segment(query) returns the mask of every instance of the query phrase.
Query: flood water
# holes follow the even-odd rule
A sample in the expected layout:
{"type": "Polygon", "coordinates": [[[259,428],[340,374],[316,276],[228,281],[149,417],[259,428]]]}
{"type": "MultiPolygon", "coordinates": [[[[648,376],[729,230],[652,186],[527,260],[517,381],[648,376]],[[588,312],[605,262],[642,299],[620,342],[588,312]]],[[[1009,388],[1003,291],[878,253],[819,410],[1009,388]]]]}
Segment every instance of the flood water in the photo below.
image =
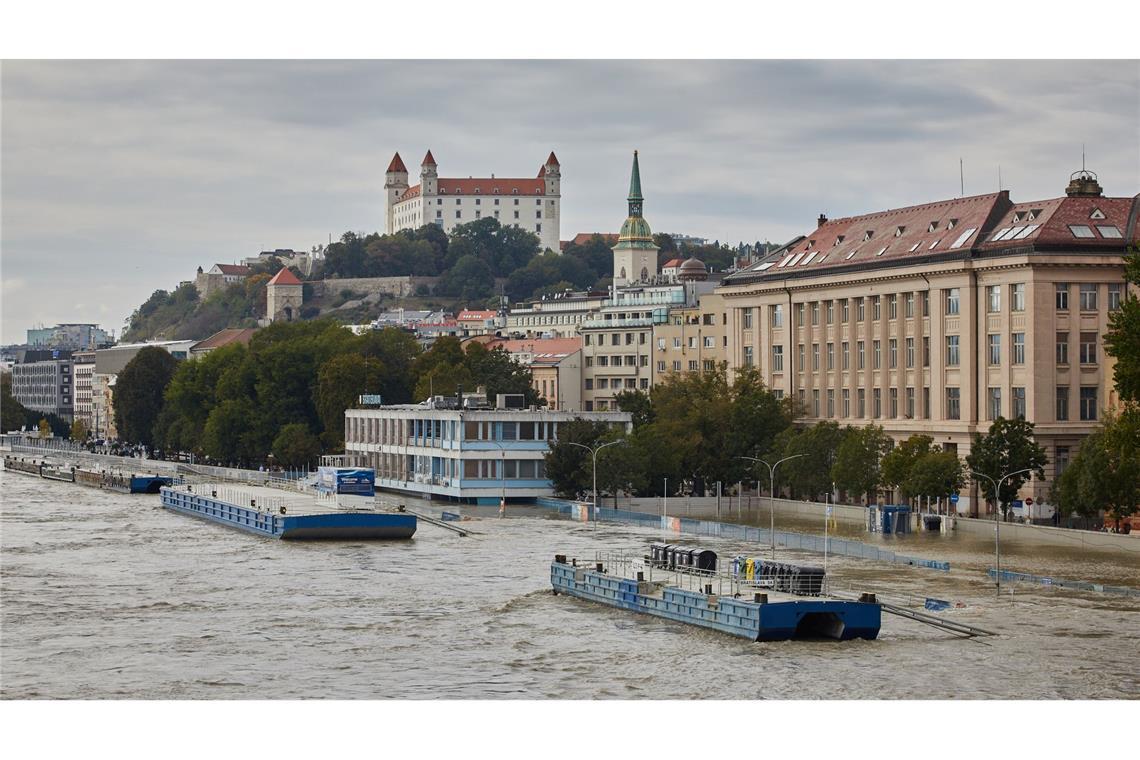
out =
{"type": "MultiPolygon", "coordinates": [[[[942,614],[1001,634],[971,641],[885,613],[877,641],[757,643],[551,594],[548,567],[555,552],[590,560],[597,551],[640,548],[661,537],[658,531],[612,524],[583,525],[537,509],[514,508],[501,520],[495,508],[462,510],[477,518],[463,524],[481,533],[464,538],[423,523],[410,542],[296,543],[263,538],[163,510],[156,496],[128,496],[6,473],[0,475],[0,582],[0,694],[6,699],[548,698],[703,699],[1140,698],[1140,599],[1027,585],[1008,586],[999,597],[983,572],[993,562],[993,542],[966,536],[869,537],[849,526],[839,532],[869,542],[882,541],[900,553],[952,562],[950,573],[842,557],[829,557],[828,572],[836,587],[917,602],[930,595],[966,605],[942,614]]],[[[1003,547],[1003,568],[1140,588],[1140,557],[1062,549],[1019,550],[1003,547]]],[[[724,539],[683,538],[726,554],[763,555],[765,548],[724,539]]],[[[822,532],[822,526],[778,517],[778,528],[822,532]]],[[[781,552],[781,557],[820,563],[820,555],[781,552]]]]}

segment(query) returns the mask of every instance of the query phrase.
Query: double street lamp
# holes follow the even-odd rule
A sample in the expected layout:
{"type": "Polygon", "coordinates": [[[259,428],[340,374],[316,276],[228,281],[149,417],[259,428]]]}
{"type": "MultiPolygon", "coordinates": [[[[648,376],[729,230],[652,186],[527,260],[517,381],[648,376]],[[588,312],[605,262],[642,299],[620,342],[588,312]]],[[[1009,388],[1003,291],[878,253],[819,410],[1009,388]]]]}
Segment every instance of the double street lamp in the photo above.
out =
{"type": "Polygon", "coordinates": [[[775,560],[776,552],[776,543],[774,529],[774,508],[775,504],[774,479],[774,474],[777,467],[782,463],[798,457],[804,456],[804,454],[796,454],[779,460],[774,464],[770,464],[764,460],[752,457],[744,456],[738,456],[737,459],[743,459],[763,464],[768,467],[770,474],[770,531],[771,551],[772,559],[775,560]]]}
{"type": "Polygon", "coordinates": [[[995,528],[996,580],[997,590],[1000,594],[1001,569],[1000,564],[1000,527],[1002,512],[1001,507],[1000,486],[1006,480],[1016,475],[1033,472],[1031,467],[1009,473],[996,480],[987,474],[970,471],[970,475],[976,480],[983,477],[993,484],[995,501],[998,503],[995,512],[995,528]]]}
{"type": "Polygon", "coordinates": [[[598,506],[597,501],[598,497],[596,473],[596,461],[598,452],[603,448],[625,442],[623,438],[592,447],[570,441],[563,441],[561,442],[591,451],[592,461],[593,489],[593,507],[596,530],[598,515],[598,506]]]}

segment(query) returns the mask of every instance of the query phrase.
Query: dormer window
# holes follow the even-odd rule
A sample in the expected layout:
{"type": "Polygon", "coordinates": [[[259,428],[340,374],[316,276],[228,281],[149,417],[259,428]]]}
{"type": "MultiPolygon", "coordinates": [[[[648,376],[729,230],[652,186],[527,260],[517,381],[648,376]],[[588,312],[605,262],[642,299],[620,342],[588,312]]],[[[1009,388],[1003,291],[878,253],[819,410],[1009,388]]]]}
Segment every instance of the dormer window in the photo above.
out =
{"type": "Polygon", "coordinates": [[[958,223],[958,219],[953,218],[948,221],[947,230],[951,230],[955,228],[958,223]]]}
{"type": "Polygon", "coordinates": [[[474,193],[476,194],[480,194],[481,192],[480,187],[479,189],[478,187],[474,189],[474,193]]]}
{"type": "Polygon", "coordinates": [[[1021,222],[1025,217],[1027,212],[1015,212],[1012,221],[1015,223],[1021,222]]]}
{"type": "Polygon", "coordinates": [[[498,187],[494,187],[493,190],[493,194],[499,194],[500,192],[499,188],[498,187]]]}
{"type": "Polygon", "coordinates": [[[834,246],[838,246],[839,245],[843,242],[845,236],[841,235],[837,237],[835,241],[834,246]]]}
{"type": "Polygon", "coordinates": [[[512,188],[512,193],[513,195],[517,195],[518,193],[518,189],[516,188],[512,188]]]}
{"type": "Polygon", "coordinates": [[[1035,220],[1041,213],[1043,209],[1031,209],[1028,213],[1026,220],[1031,221],[1035,220]]]}
{"type": "Polygon", "coordinates": [[[885,252],[887,249],[887,247],[883,247],[877,252],[876,256],[882,256],[885,252]]]}
{"type": "Polygon", "coordinates": [[[928,227],[927,231],[930,233],[935,232],[940,222],[936,220],[931,222],[928,227]]]}
{"type": "Polygon", "coordinates": [[[1095,220],[1102,220],[1106,219],[1106,215],[1098,208],[1094,208],[1089,218],[1095,220]]]}
{"type": "Polygon", "coordinates": [[[873,230],[867,230],[862,238],[863,242],[870,240],[873,236],[873,230]]]}
{"type": "Polygon", "coordinates": [[[815,241],[814,239],[810,239],[806,250],[809,250],[814,247],[815,241]]]}
{"type": "Polygon", "coordinates": [[[900,226],[896,228],[894,235],[896,237],[901,237],[904,233],[907,227],[903,226],[900,226]]]}

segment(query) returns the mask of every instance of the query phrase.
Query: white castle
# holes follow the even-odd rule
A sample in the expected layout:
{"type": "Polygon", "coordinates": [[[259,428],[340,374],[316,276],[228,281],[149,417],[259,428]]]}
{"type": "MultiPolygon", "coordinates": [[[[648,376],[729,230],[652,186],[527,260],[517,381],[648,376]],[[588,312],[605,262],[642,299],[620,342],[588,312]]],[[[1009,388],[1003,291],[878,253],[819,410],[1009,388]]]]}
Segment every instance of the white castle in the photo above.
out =
{"type": "Polygon", "coordinates": [[[393,158],[386,172],[387,233],[434,223],[448,231],[458,225],[489,217],[497,219],[503,226],[512,225],[533,232],[539,237],[541,247],[558,253],[560,229],[560,164],[552,151],[534,179],[501,178],[442,178],[438,176],[437,165],[429,149],[421,165],[420,183],[409,187],[407,170],[398,153],[393,158]]]}

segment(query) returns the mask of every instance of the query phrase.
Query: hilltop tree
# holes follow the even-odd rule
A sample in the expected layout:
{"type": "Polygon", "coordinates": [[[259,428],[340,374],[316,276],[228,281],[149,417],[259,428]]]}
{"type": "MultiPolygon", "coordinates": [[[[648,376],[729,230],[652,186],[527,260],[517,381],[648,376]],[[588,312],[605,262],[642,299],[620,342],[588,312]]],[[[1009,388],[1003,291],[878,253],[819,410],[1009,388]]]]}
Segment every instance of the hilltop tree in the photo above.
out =
{"type": "Polygon", "coordinates": [[[139,443],[149,448],[153,448],[155,425],[163,405],[163,394],[175,372],[178,362],[170,353],[161,348],[150,346],[142,349],[119,373],[114,392],[114,419],[120,438],[132,443],[139,443]]]}

